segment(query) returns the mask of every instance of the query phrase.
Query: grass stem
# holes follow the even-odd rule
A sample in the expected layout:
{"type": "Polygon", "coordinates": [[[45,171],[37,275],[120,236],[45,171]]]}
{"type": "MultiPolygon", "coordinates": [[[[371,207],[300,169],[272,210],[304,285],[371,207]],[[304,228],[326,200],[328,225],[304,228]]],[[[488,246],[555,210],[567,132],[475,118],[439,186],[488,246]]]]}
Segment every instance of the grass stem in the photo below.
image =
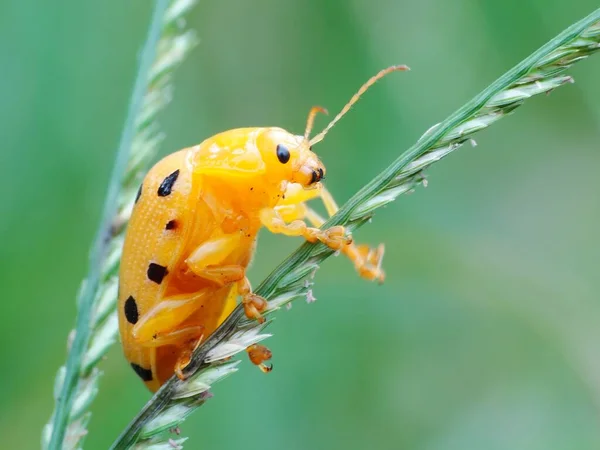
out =
{"type": "Polygon", "coordinates": [[[63,449],[80,448],[90,416],[88,409],[98,390],[98,380],[100,373],[96,366],[115,339],[118,331],[115,309],[118,282],[116,277],[121,253],[123,226],[129,216],[139,179],[155,152],[161,137],[157,132],[154,122],[158,111],[168,103],[168,77],[196,41],[190,33],[179,33],[182,15],[194,4],[196,0],[155,0],[151,20],[142,53],[108,188],[100,225],[90,254],[88,273],[78,293],[76,327],[70,335],[70,347],[66,365],[59,369],[55,384],[55,409],[49,422],[44,428],[41,445],[45,449],[63,449]]]}

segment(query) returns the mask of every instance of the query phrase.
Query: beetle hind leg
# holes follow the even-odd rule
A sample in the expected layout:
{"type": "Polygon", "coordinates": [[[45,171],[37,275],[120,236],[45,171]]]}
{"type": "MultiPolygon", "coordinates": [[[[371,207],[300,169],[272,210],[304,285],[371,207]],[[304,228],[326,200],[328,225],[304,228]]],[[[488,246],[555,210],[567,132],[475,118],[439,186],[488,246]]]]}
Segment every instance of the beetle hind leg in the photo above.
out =
{"type": "Polygon", "coordinates": [[[273,368],[272,364],[268,366],[264,364],[265,361],[270,360],[272,356],[272,352],[266,347],[262,345],[258,344],[254,344],[246,348],[248,355],[251,362],[255,365],[264,373],[271,372],[273,368]]]}
{"type": "Polygon", "coordinates": [[[192,356],[194,352],[200,345],[204,339],[204,335],[200,335],[198,338],[189,340],[184,347],[180,352],[174,368],[174,372],[181,381],[187,379],[184,373],[184,369],[188,366],[191,361],[192,356]]]}

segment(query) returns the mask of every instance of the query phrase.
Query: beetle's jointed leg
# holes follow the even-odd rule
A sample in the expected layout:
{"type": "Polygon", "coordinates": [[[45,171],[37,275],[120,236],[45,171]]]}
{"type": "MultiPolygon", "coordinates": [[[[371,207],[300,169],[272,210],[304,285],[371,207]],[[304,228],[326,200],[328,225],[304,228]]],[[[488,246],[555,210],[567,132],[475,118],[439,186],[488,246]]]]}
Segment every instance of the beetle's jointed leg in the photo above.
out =
{"type": "Polygon", "coordinates": [[[258,367],[263,373],[267,373],[272,371],[272,365],[268,366],[263,363],[272,358],[272,352],[268,348],[262,345],[258,344],[254,344],[246,348],[250,361],[258,367]]]}
{"type": "Polygon", "coordinates": [[[229,255],[239,247],[241,238],[240,234],[228,234],[202,244],[194,250],[186,260],[187,267],[196,275],[222,285],[237,283],[237,291],[241,297],[247,317],[253,319],[264,321],[260,313],[266,309],[267,305],[266,300],[252,292],[249,281],[245,275],[245,267],[238,264],[227,264],[226,261],[229,255]]]}
{"type": "MultiPolygon", "coordinates": [[[[274,209],[281,219],[292,223],[306,219],[315,227],[321,227],[326,220],[305,204],[306,201],[317,197],[321,198],[329,216],[335,215],[339,208],[330,193],[321,185],[317,189],[305,190],[298,185],[289,185],[284,198],[274,209]]],[[[385,275],[381,267],[384,251],[384,244],[379,244],[375,249],[365,245],[356,245],[351,243],[340,247],[341,252],[351,260],[360,276],[369,280],[384,281],[385,275]]]]}
{"type": "Polygon", "coordinates": [[[321,230],[317,228],[307,226],[303,220],[293,220],[292,222],[286,223],[275,208],[266,208],[261,210],[260,217],[262,223],[267,229],[273,233],[278,233],[290,236],[302,236],[309,242],[313,243],[320,241],[335,251],[340,250],[351,242],[351,239],[345,236],[344,228],[340,226],[332,227],[326,230],[321,230]]]}
{"type": "Polygon", "coordinates": [[[202,327],[190,327],[178,330],[178,326],[197,310],[202,303],[203,297],[211,293],[206,289],[192,295],[181,295],[170,297],[164,299],[142,315],[132,329],[132,336],[137,344],[150,347],[156,347],[177,342],[181,342],[181,340],[197,338],[202,334],[202,327]]]}
{"type": "Polygon", "coordinates": [[[203,341],[204,335],[200,335],[200,337],[194,340],[190,340],[185,348],[181,350],[178,358],[175,364],[174,372],[180,380],[185,380],[186,378],[183,371],[189,364],[191,360],[193,353],[203,341]]]}
{"type": "Polygon", "coordinates": [[[167,345],[176,345],[183,348],[175,366],[175,373],[183,380],[183,368],[188,364],[193,351],[203,339],[204,327],[200,326],[187,326],[183,328],[179,327],[186,319],[198,309],[204,296],[210,294],[206,288],[194,295],[181,295],[166,298],[142,315],[132,330],[132,336],[137,344],[147,347],[159,347],[167,345]]]}

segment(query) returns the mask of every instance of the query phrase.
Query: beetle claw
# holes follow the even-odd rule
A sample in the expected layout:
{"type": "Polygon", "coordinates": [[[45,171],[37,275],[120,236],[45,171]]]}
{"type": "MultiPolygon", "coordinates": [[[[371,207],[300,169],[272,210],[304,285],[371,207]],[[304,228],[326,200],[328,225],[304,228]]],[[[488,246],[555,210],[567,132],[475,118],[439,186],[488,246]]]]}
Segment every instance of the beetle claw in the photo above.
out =
{"type": "Polygon", "coordinates": [[[250,360],[253,364],[257,365],[260,370],[264,373],[271,372],[273,368],[272,364],[268,366],[263,363],[272,358],[272,352],[268,348],[262,345],[258,344],[254,344],[246,348],[250,360]]]}

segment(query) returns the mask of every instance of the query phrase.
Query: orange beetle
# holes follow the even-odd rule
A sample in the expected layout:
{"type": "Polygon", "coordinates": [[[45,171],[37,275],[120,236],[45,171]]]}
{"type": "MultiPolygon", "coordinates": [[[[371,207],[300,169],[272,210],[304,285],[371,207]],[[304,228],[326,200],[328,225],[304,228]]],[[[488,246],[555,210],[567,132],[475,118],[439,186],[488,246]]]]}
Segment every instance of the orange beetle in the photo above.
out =
{"type": "MultiPolygon", "coordinates": [[[[326,128],[313,138],[309,139],[316,112],[326,112],[317,106],[310,110],[304,136],[296,136],[280,128],[246,128],[230,130],[216,135],[195,146],[179,151],[164,158],[149,171],[139,190],[126,234],[121,262],[118,310],[120,331],[124,354],[134,370],[151,391],[155,391],[175,373],[181,378],[194,348],[220,325],[234,307],[240,295],[247,317],[262,320],[261,313],[267,306],[266,301],[253,293],[245,273],[255,250],[257,233],[263,225],[272,232],[292,236],[302,236],[310,242],[320,241],[350,257],[360,275],[371,280],[383,281],[384,275],[380,267],[383,254],[383,244],[375,249],[352,244],[343,227],[336,226],[326,230],[317,229],[326,221],[304,203],[320,196],[330,216],[337,211],[336,203],[321,182],[325,175],[325,168],[312,149],[373,83],[391,71],[406,70],[406,66],[391,66],[368,80],[326,128]],[[307,226],[303,219],[308,220],[314,227],[307,226]]],[[[255,345],[248,349],[251,361],[268,371],[263,362],[271,356],[266,348],[255,345]]]]}

